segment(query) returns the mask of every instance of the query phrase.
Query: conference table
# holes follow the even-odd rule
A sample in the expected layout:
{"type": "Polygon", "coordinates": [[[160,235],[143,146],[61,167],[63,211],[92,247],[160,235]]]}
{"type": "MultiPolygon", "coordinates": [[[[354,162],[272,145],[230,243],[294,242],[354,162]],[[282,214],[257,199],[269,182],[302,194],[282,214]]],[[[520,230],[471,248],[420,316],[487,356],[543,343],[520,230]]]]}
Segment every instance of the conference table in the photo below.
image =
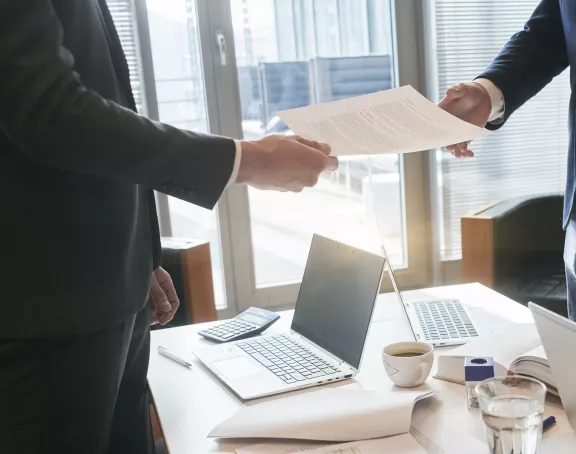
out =
{"type": "MultiPolygon", "coordinates": [[[[215,440],[207,437],[213,428],[233,415],[243,404],[238,398],[201,365],[191,352],[193,348],[211,344],[196,333],[214,323],[207,323],[156,331],[152,332],[149,383],[169,454],[234,453],[235,449],[257,443],[263,440],[215,440]],[[191,368],[185,367],[157,353],[157,346],[162,346],[193,364],[191,368]]],[[[413,413],[411,433],[429,454],[457,453],[476,454],[488,453],[483,423],[479,412],[467,410],[465,386],[434,379],[434,370],[422,389],[430,388],[440,391],[436,396],[417,403],[413,413]]],[[[514,323],[533,323],[531,313],[527,308],[484,286],[474,283],[405,292],[403,296],[408,302],[435,299],[458,298],[465,304],[483,336],[504,329],[514,323]]],[[[381,294],[378,298],[366,344],[363,361],[357,378],[330,386],[349,386],[351,381],[368,390],[387,390],[394,386],[386,375],[381,358],[382,349],[386,344],[414,339],[404,312],[396,294],[381,294]]],[[[576,434],[571,428],[558,398],[548,396],[545,416],[555,415],[558,424],[544,435],[540,450],[542,454],[576,453],[576,434]]],[[[279,312],[282,318],[265,333],[274,334],[289,331],[293,311],[279,312]]],[[[435,355],[449,351],[452,347],[435,348],[435,355]]]]}

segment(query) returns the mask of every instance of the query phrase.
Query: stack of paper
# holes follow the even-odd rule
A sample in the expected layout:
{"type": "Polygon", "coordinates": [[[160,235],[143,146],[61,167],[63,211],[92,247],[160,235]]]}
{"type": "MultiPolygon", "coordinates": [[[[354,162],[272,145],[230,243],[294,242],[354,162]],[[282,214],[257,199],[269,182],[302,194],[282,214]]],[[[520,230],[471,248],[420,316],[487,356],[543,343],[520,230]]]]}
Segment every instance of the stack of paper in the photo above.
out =
{"type": "Polygon", "coordinates": [[[436,391],[395,391],[381,392],[350,389],[327,388],[320,390],[316,390],[244,407],[231,418],[218,426],[210,433],[210,437],[229,438],[258,438],[316,440],[338,442],[374,439],[407,433],[410,429],[413,408],[416,401],[435,395],[436,391]]]}
{"type": "Polygon", "coordinates": [[[476,139],[491,134],[488,130],[470,124],[446,112],[427,99],[410,86],[403,87],[347,99],[280,112],[277,115],[289,126],[294,133],[306,138],[328,143],[332,147],[333,156],[403,153],[433,149],[476,139]]]}

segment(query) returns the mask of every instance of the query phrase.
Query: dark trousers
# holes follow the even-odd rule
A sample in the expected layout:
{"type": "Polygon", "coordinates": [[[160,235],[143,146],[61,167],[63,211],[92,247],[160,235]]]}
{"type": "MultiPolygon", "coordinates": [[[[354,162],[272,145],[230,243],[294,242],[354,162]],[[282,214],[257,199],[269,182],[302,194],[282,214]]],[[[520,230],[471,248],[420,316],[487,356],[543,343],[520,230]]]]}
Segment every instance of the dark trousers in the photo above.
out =
{"type": "Polygon", "coordinates": [[[576,217],[572,217],[569,222],[566,232],[566,236],[564,253],[564,257],[567,285],[568,307],[568,315],[571,320],[576,321],[576,217]]]}
{"type": "Polygon", "coordinates": [[[149,403],[147,381],[150,336],[148,307],[138,314],[119,324],[97,332],[51,339],[13,340],[0,340],[0,454],[17,454],[56,453],[63,454],[151,454],[154,448],[149,415],[149,403]]]}

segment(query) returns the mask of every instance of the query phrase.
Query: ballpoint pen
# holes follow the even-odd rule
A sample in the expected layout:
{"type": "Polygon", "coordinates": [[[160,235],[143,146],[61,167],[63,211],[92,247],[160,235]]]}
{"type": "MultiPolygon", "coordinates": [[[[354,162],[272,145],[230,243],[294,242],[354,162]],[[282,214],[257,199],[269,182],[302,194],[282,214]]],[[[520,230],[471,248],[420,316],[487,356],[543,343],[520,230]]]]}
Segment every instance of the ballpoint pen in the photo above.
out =
{"type": "Polygon", "coordinates": [[[158,352],[162,355],[173,360],[174,361],[184,366],[188,367],[192,367],[192,364],[186,361],[170,352],[165,348],[161,346],[158,346],[158,352]]]}
{"type": "Polygon", "coordinates": [[[543,425],[542,432],[544,433],[547,431],[556,424],[556,420],[554,416],[550,416],[543,421],[543,425]]]}

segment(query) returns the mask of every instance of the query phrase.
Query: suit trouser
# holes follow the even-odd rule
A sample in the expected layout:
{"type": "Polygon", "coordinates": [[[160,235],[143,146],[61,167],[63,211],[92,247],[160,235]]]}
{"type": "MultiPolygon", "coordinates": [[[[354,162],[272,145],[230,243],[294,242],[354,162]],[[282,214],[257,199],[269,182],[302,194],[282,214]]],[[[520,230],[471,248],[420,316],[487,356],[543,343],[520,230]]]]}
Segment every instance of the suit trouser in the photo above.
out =
{"type": "Polygon", "coordinates": [[[42,453],[77,454],[148,454],[153,452],[153,441],[149,416],[149,403],[147,381],[150,341],[149,314],[147,309],[117,325],[96,332],[50,339],[12,340],[0,340],[0,454],[31,454],[42,453]]]}
{"type": "Polygon", "coordinates": [[[571,218],[567,227],[564,253],[564,257],[567,285],[568,307],[568,314],[570,319],[576,321],[576,217],[571,217],[571,218]]]}

